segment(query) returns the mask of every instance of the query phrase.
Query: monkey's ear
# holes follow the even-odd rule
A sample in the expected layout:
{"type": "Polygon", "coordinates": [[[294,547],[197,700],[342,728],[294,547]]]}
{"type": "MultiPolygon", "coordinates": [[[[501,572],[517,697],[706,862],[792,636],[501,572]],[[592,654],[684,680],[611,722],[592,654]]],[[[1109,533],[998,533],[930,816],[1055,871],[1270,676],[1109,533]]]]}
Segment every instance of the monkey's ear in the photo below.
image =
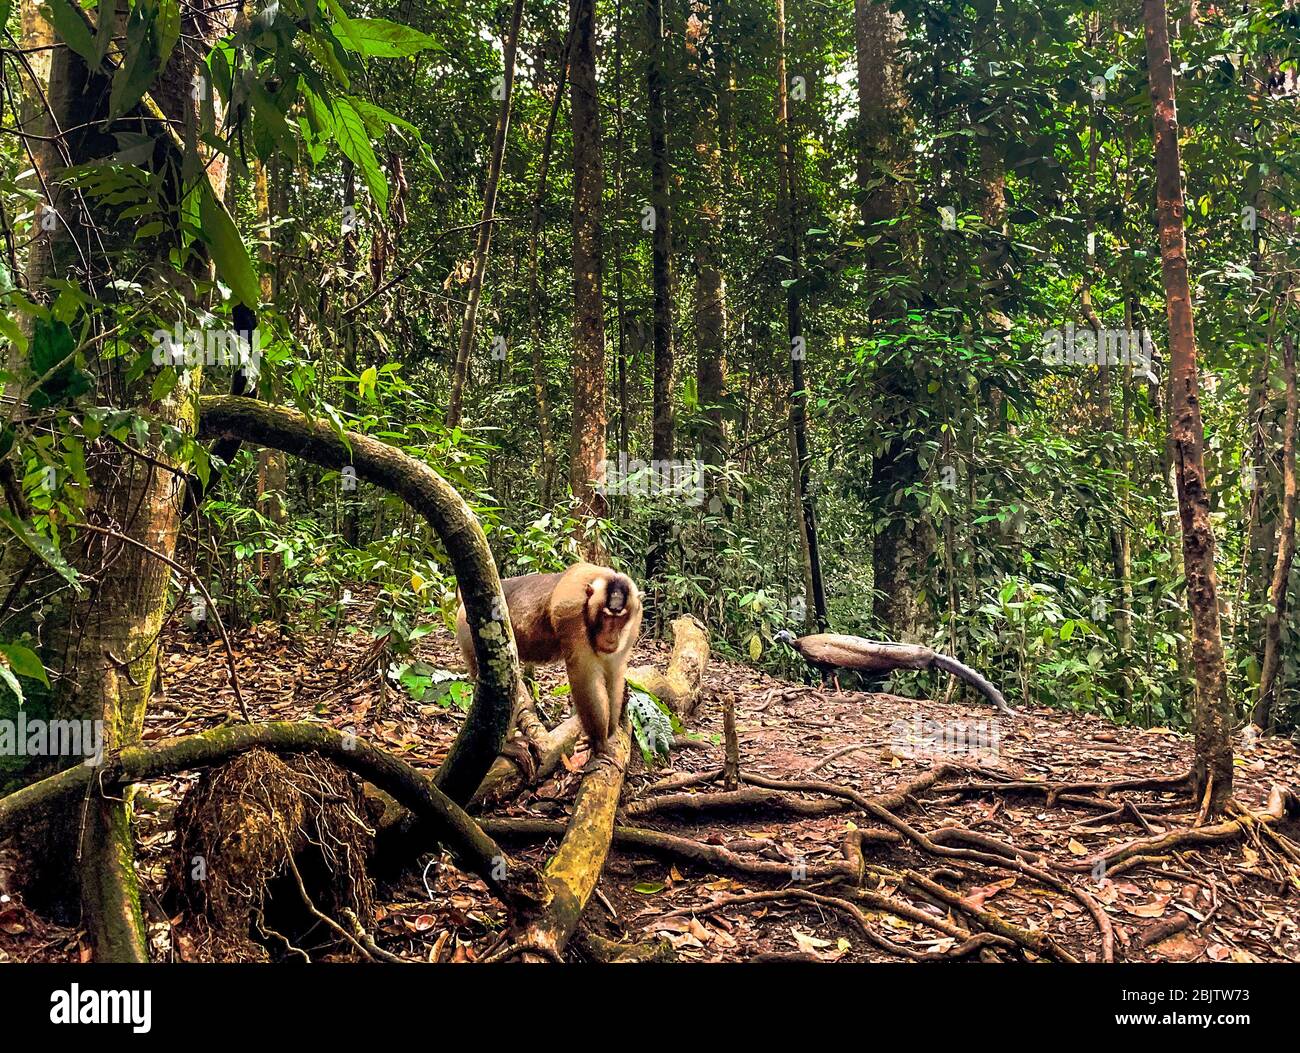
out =
{"type": "Polygon", "coordinates": [[[586,584],[585,589],[586,594],[589,598],[594,592],[594,585],[590,582],[586,584]]]}

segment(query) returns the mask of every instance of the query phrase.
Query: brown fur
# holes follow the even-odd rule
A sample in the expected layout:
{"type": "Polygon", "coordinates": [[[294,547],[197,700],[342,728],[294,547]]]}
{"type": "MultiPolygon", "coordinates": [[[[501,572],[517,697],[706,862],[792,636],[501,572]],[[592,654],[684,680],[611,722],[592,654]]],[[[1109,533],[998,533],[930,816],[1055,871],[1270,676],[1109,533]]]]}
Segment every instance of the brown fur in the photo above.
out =
{"type": "MultiPolygon", "coordinates": [[[[520,661],[527,664],[547,664],[563,660],[571,687],[574,706],[592,747],[593,756],[608,754],[608,740],[616,733],[622,719],[627,661],[640,629],[642,606],[637,586],[628,576],[604,567],[582,562],[561,573],[523,575],[502,581],[520,661]]],[[[478,676],[472,638],[462,605],[457,616],[457,639],[471,677],[478,676]]]]}

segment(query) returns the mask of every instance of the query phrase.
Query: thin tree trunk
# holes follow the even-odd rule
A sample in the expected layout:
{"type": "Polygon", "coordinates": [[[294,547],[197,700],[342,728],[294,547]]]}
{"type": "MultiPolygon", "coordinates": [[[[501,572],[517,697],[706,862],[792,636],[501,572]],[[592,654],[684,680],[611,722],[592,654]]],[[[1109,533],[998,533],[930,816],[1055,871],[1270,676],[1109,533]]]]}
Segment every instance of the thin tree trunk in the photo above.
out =
{"type": "Polygon", "coordinates": [[[704,490],[709,509],[716,514],[720,511],[723,486],[721,468],[726,462],[726,442],[722,402],[726,393],[726,281],[720,262],[721,255],[723,158],[719,120],[721,80],[717,75],[710,76],[704,62],[704,33],[713,38],[712,52],[716,63],[720,49],[717,44],[717,13],[711,23],[696,42],[687,41],[699,100],[708,100],[711,94],[717,100],[712,106],[699,101],[692,127],[695,158],[700,167],[703,198],[698,204],[699,226],[695,242],[696,281],[694,303],[697,391],[703,422],[700,437],[701,459],[705,467],[704,490]]]}
{"type": "Polygon", "coordinates": [[[553,99],[544,136],[537,178],[537,189],[533,199],[529,245],[529,313],[531,337],[531,362],[534,393],[537,404],[542,477],[541,494],[543,507],[549,509],[552,501],[556,466],[556,455],[550,420],[550,413],[545,373],[544,348],[539,279],[539,242],[543,216],[542,212],[557,121],[567,79],[572,37],[571,31],[564,42],[553,99]]]}
{"type": "Polygon", "coordinates": [[[798,281],[801,277],[793,154],[791,142],[786,62],[786,28],[784,0],[776,0],[777,56],[777,114],[779,157],[779,209],[794,281],[787,289],[787,330],[791,370],[791,388],[789,412],[794,490],[800,511],[799,520],[806,597],[811,600],[810,614],[817,631],[824,631],[829,625],[821,566],[815,499],[811,491],[811,457],[808,444],[806,414],[807,396],[804,368],[805,346],[798,281]]]}
{"type": "Polygon", "coordinates": [[[1194,782],[1197,792],[1208,796],[1211,811],[1217,814],[1231,796],[1233,780],[1232,728],[1234,716],[1228,693],[1220,621],[1214,541],[1204,463],[1204,438],[1198,391],[1196,349],[1184,230],[1184,206],[1174,83],[1165,0],[1143,0],[1147,60],[1153,106],[1157,202],[1163,278],[1169,327],[1170,369],[1172,394],[1171,421],[1188,601],[1193,627],[1193,665],[1197,687],[1193,710],[1195,743],[1194,782]]]}
{"type": "MultiPolygon", "coordinates": [[[[355,377],[358,373],[356,313],[347,310],[355,299],[359,286],[359,251],[358,220],[356,206],[356,177],[355,164],[345,157],[342,163],[343,179],[343,211],[345,228],[342,232],[342,246],[341,259],[346,291],[339,297],[338,310],[347,314],[339,321],[339,336],[343,345],[343,374],[355,377]]],[[[340,531],[348,546],[356,546],[358,529],[356,495],[341,489],[342,516],[340,531]]],[[[349,414],[356,414],[358,407],[358,387],[356,383],[344,381],[343,405],[349,414]]]]}
{"type": "MultiPolygon", "coordinates": [[[[272,250],[272,196],[270,185],[273,175],[266,164],[254,158],[254,192],[260,226],[259,239],[259,256],[261,264],[261,291],[263,302],[274,303],[278,295],[278,269],[272,250]]],[[[274,524],[282,524],[285,520],[284,490],[287,482],[286,462],[283,452],[264,448],[257,452],[257,499],[259,512],[274,524]]],[[[263,552],[258,555],[258,572],[268,595],[273,616],[280,615],[279,592],[283,570],[283,556],[276,552],[263,552]]]]}
{"type": "MultiPolygon", "coordinates": [[[[667,106],[663,59],[664,18],[661,0],[646,0],[645,12],[647,48],[646,78],[647,84],[649,147],[651,162],[652,251],[653,339],[652,461],[665,464],[672,459],[674,451],[674,418],[672,401],[674,372],[674,352],[672,336],[671,263],[672,245],[669,185],[671,176],[667,139],[667,106]]],[[[663,566],[669,529],[661,518],[651,524],[646,571],[647,579],[653,579],[663,566]]]]}
{"type": "Polygon", "coordinates": [[[603,561],[603,547],[598,536],[590,530],[588,521],[604,517],[607,505],[597,483],[605,453],[607,417],[605,381],[605,332],[602,296],[602,200],[604,179],[601,152],[601,131],[597,82],[595,0],[570,0],[573,40],[570,63],[571,115],[573,146],[573,260],[574,282],[573,345],[573,406],[570,448],[570,481],[579,520],[578,539],[585,557],[595,562],[603,561]]]}
{"type": "Polygon", "coordinates": [[[1283,364],[1286,387],[1286,406],[1282,438],[1283,488],[1276,563],[1270,589],[1271,608],[1266,620],[1259,695],[1252,719],[1255,724],[1270,730],[1276,723],[1279,713],[1279,693],[1277,689],[1281,656],[1281,629],[1286,617],[1288,588],[1296,544],[1297,477],[1296,464],[1297,397],[1296,352],[1294,342],[1289,334],[1282,334],[1283,364]]]}
{"type": "Polygon", "coordinates": [[[452,375],[450,397],[446,421],[448,429],[458,426],[461,420],[464,392],[481,298],[483,282],[489,256],[500,176],[508,134],[515,70],[517,46],[524,0],[514,0],[510,28],[503,45],[504,75],[503,90],[485,188],[482,214],[461,333],[452,375]]]}
{"type": "Polygon", "coordinates": [[[881,270],[898,261],[903,229],[900,224],[889,228],[875,226],[897,218],[905,204],[905,169],[909,159],[908,140],[907,101],[899,59],[903,36],[903,17],[882,0],[854,0],[854,32],[858,75],[857,84],[859,109],[857,175],[862,221],[880,240],[866,247],[868,267],[881,270]]]}

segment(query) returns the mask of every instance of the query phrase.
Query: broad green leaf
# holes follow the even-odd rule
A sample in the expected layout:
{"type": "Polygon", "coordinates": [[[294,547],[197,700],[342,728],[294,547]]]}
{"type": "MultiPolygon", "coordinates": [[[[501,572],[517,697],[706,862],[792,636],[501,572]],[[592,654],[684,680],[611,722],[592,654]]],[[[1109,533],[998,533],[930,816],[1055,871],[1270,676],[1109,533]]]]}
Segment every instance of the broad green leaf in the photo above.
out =
{"type": "Polygon", "coordinates": [[[257,273],[232,217],[221,202],[216,199],[209,182],[205,179],[199,186],[201,235],[211,253],[218,277],[229,286],[236,300],[251,308],[257,307],[260,301],[260,285],[257,273]]]}
{"type": "Polygon", "coordinates": [[[73,399],[89,390],[93,381],[90,375],[76,365],[76,340],[65,322],[41,317],[35,321],[31,346],[30,367],[33,374],[42,381],[30,395],[28,401],[33,408],[43,408],[65,400],[73,399]]]}
{"type": "Polygon", "coordinates": [[[6,526],[35,554],[45,562],[70,584],[79,596],[84,595],[84,590],[79,581],[79,575],[68,563],[56,546],[48,539],[32,530],[28,525],[7,509],[0,508],[0,522],[6,526]]]}
{"type": "Polygon", "coordinates": [[[419,30],[383,19],[371,18],[336,20],[330,30],[346,49],[355,53],[372,57],[406,57],[439,47],[434,37],[419,30]]]}
{"type": "Polygon", "coordinates": [[[347,98],[334,99],[333,109],[335,120],[334,136],[342,151],[360,170],[380,211],[386,212],[388,197],[387,181],[374,152],[363,118],[347,98]]]}
{"type": "Polygon", "coordinates": [[[0,653],[4,654],[8,661],[9,666],[15,674],[37,680],[49,687],[50,683],[44,666],[36,652],[26,646],[15,644],[0,645],[0,653]]]}
{"type": "Polygon", "coordinates": [[[353,96],[348,96],[348,101],[361,115],[373,133],[380,135],[391,125],[409,132],[418,139],[422,138],[420,131],[415,125],[401,117],[369,101],[353,96]]]}
{"type": "Polygon", "coordinates": [[[24,702],[24,695],[20,683],[6,664],[0,660],[0,682],[6,685],[14,695],[20,707],[24,702]]]}
{"type": "Polygon", "coordinates": [[[76,0],[49,0],[41,12],[54,28],[59,37],[75,52],[87,62],[91,69],[99,69],[100,57],[94,38],[80,7],[76,0]]]}

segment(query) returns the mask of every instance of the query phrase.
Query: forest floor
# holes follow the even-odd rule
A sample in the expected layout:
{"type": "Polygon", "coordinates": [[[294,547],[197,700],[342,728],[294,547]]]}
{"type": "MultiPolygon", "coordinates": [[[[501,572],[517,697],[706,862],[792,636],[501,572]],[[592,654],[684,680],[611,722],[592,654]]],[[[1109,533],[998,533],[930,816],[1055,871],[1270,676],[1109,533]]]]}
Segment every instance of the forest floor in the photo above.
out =
{"type": "MultiPolygon", "coordinates": [[[[702,703],[688,731],[698,742],[673,751],[671,765],[648,772],[634,755],[624,790],[623,805],[649,797],[656,782],[722,766],[722,697],[734,699],[742,773],[774,779],[817,779],[874,795],[893,791],[942,763],[978,764],[982,772],[935,784],[895,810],[916,828],[932,833],[952,824],[1031,852],[1099,904],[1113,928],[1116,961],[1300,961],[1300,889],[1273,836],[1254,828],[1224,843],[1185,846],[1112,876],[1065,869],[1115,844],[1197,822],[1197,802],[1157,789],[1099,792],[1077,788],[1065,803],[1040,792],[960,791],[957,782],[995,778],[1072,784],[1183,774],[1191,763],[1190,740],[1167,729],[1120,727],[1098,718],[1040,707],[1004,718],[989,707],[808,687],[713,657],[706,671],[702,703]]],[[[834,888],[725,873],[615,845],[585,919],[606,937],[669,940],[679,960],[724,961],[785,957],[856,961],[898,959],[867,938],[857,920],[828,903],[783,899],[714,906],[743,893],[788,887],[833,894],[834,888]]],[[[360,632],[297,639],[268,624],[233,634],[239,675],[255,721],[316,719],[357,732],[423,770],[432,771],[458,728],[459,714],[438,705],[413,703],[395,684],[383,689],[372,638],[360,632]]],[[[942,879],[969,904],[1052,940],[1078,959],[1098,959],[1100,927],[1081,899],[1009,869],[962,859],[939,859],[913,844],[866,843],[865,862],[887,875],[882,890],[939,919],[960,920],[949,907],[892,877],[911,869],[942,879]]],[[[385,950],[413,960],[472,960],[484,954],[504,923],[504,911],[481,881],[430,855],[424,870],[378,887],[372,937],[385,950]]],[[[848,802],[809,793],[824,814],[792,815],[760,810],[699,816],[650,813],[628,823],[664,831],[798,870],[841,861],[845,832],[881,825],[848,802]]],[[[224,722],[233,705],[222,645],[174,628],[166,636],[164,687],[147,717],[147,740],[202,730],[224,722]]],[[[138,864],[157,959],[173,960],[193,955],[162,905],[174,838],[171,816],[196,774],[148,783],[137,811],[138,864]]],[[[15,897],[0,901],[0,961],[87,959],[84,935],[40,918],[15,897]]],[[[1236,800],[1252,809],[1263,808],[1272,784],[1300,788],[1300,751],[1287,739],[1237,743],[1236,800]]],[[[584,758],[582,754],[495,814],[563,819],[569,814],[584,758]]],[[[874,933],[913,952],[944,953],[957,942],[919,921],[862,906],[874,933]]],[[[438,668],[461,668],[452,636],[440,631],[419,641],[418,656],[438,668]]],[[[541,670],[543,708],[552,720],[563,716],[568,698],[550,696],[563,670],[541,670]]],[[[553,841],[505,846],[541,867],[554,847],[553,841]]],[[[633,663],[667,663],[665,647],[643,643],[633,663]]],[[[0,889],[12,886],[14,859],[0,854],[0,889]]],[[[1283,821],[1272,828],[1294,838],[1299,824],[1283,821]]]]}

